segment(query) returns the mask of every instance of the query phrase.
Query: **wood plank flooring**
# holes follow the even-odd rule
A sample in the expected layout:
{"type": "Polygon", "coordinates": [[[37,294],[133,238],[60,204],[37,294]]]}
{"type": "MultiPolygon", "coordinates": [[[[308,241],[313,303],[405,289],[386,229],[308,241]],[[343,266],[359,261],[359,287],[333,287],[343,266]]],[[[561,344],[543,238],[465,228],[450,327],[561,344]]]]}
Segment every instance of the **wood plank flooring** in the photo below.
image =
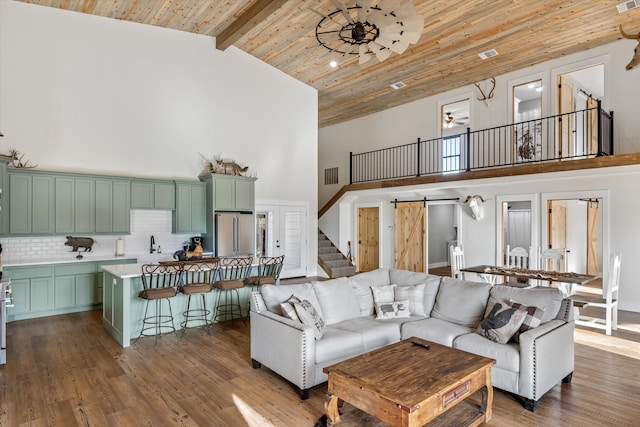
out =
{"type": "MultiPolygon", "coordinates": [[[[0,368],[0,426],[312,426],[323,413],[326,383],[313,388],[310,400],[302,401],[294,387],[265,368],[251,369],[249,329],[240,321],[215,326],[210,336],[202,329],[189,329],[182,340],[173,334],[161,337],[155,350],[153,338],[144,338],[126,350],[122,348],[102,329],[100,309],[87,312],[15,322],[8,324],[8,363],[0,368]]],[[[602,331],[576,328],[576,368],[572,384],[558,384],[542,398],[535,413],[527,412],[515,398],[499,390],[495,390],[492,426],[640,426],[640,313],[621,312],[621,328],[608,338],[602,331]]],[[[365,422],[345,425],[369,425],[365,422]]]]}

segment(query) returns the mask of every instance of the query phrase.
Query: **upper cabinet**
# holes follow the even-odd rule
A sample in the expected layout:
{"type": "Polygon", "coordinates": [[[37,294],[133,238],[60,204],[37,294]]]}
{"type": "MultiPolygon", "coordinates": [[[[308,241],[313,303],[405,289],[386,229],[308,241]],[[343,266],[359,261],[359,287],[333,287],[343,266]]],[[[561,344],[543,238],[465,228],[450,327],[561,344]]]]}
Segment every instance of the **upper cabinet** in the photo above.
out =
{"type": "Polygon", "coordinates": [[[55,232],[54,213],[54,177],[43,175],[19,174],[9,174],[9,214],[9,234],[50,234],[55,232]]]}
{"type": "Polygon", "coordinates": [[[136,209],[147,209],[170,210],[175,209],[175,185],[173,181],[162,181],[136,180],[131,183],[131,208],[136,209]]]}
{"type": "Polygon", "coordinates": [[[221,211],[234,211],[253,212],[255,207],[255,182],[256,178],[240,176],[217,174],[209,174],[198,177],[207,184],[207,196],[211,198],[210,201],[212,212],[221,211]]]}
{"type": "Polygon", "coordinates": [[[173,233],[204,233],[206,229],[205,213],[206,205],[205,182],[176,182],[176,205],[173,217],[173,233]]]}
{"type": "Polygon", "coordinates": [[[124,180],[95,179],[95,229],[96,233],[121,233],[126,234],[130,232],[131,180],[124,180]]]}

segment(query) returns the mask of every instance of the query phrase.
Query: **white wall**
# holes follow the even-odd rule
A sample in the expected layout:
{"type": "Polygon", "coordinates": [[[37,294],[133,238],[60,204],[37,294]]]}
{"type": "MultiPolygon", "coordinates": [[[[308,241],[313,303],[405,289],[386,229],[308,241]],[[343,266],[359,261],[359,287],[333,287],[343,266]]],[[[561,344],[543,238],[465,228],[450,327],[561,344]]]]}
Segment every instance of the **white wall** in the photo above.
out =
{"type": "MultiPolygon", "coordinates": [[[[11,1],[0,1],[0,130],[6,136],[0,140],[0,154],[15,148],[25,154],[25,159],[40,169],[100,173],[144,177],[196,179],[203,166],[201,154],[210,159],[218,154],[250,167],[248,174],[257,175],[256,199],[297,201],[308,206],[310,212],[317,212],[317,91],[234,47],[221,51],[216,50],[214,38],[167,29],[11,1]]],[[[309,273],[314,276],[317,254],[317,221],[315,215],[309,215],[309,273]]]]}

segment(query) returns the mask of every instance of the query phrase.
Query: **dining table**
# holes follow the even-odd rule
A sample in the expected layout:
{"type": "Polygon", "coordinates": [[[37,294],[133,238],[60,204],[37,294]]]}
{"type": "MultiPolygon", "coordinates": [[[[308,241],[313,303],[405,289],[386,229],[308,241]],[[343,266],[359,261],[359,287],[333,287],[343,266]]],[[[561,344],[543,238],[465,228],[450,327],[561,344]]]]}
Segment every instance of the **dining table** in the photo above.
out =
{"type": "Polygon", "coordinates": [[[515,277],[520,279],[564,283],[569,284],[571,288],[577,285],[585,285],[599,276],[579,273],[551,271],[513,267],[486,265],[478,265],[471,267],[466,267],[459,270],[465,272],[478,274],[485,281],[491,283],[495,283],[495,276],[515,277]],[[491,275],[493,278],[486,277],[491,275]]]}

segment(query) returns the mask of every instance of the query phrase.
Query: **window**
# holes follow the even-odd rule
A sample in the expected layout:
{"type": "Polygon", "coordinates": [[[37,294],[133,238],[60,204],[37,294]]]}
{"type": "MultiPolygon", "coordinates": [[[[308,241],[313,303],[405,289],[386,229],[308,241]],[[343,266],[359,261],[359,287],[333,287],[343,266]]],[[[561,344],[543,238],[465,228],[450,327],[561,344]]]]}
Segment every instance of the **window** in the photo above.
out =
{"type": "Polygon", "coordinates": [[[461,140],[460,135],[451,136],[442,138],[442,167],[443,173],[452,172],[457,172],[460,170],[461,158],[461,140]]]}

